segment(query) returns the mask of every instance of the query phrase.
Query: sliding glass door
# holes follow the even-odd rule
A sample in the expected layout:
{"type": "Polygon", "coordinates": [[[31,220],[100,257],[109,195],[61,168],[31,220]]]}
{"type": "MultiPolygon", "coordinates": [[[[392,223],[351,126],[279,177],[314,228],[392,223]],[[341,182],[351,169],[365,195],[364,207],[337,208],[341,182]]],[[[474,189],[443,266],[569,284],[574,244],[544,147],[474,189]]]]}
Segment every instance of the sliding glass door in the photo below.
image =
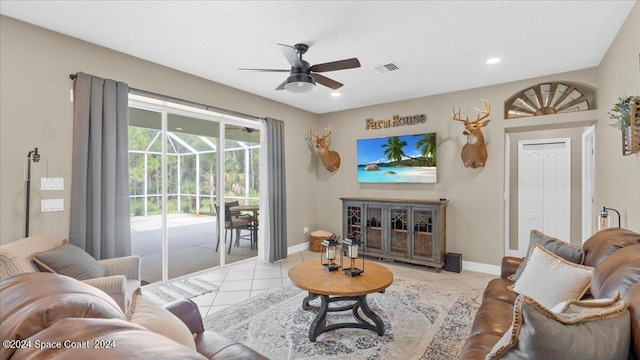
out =
{"type": "Polygon", "coordinates": [[[260,134],[259,129],[229,124],[225,124],[225,142],[224,153],[225,157],[224,176],[225,189],[224,194],[224,202],[230,211],[224,213],[232,219],[226,219],[225,224],[226,253],[225,262],[230,263],[251,257],[257,256],[257,247],[259,203],[259,188],[260,184],[259,171],[260,145],[260,134]]]}
{"type": "Polygon", "coordinates": [[[162,276],[163,248],[163,225],[161,211],[163,200],[163,189],[162,180],[164,176],[162,156],[163,152],[161,132],[163,113],[147,109],[130,108],[129,145],[129,181],[132,239],[132,254],[140,256],[142,260],[141,279],[145,282],[154,282],[160,280],[162,276]]]}
{"type": "MultiPolygon", "coordinates": [[[[207,112],[132,101],[130,108],[130,124],[129,128],[132,253],[142,257],[142,279],[146,282],[164,281],[244,259],[257,256],[257,246],[252,242],[257,224],[250,220],[245,227],[219,232],[219,216],[215,205],[237,200],[239,205],[257,204],[259,184],[258,163],[260,147],[257,124],[247,123],[254,127],[234,124],[229,120],[207,112]],[[220,193],[220,182],[224,183],[224,192],[220,193]],[[226,232],[233,235],[225,242],[226,232]],[[217,166],[222,160],[226,166],[217,166]]],[[[242,210],[231,213],[244,219],[254,213],[242,210]]]]}

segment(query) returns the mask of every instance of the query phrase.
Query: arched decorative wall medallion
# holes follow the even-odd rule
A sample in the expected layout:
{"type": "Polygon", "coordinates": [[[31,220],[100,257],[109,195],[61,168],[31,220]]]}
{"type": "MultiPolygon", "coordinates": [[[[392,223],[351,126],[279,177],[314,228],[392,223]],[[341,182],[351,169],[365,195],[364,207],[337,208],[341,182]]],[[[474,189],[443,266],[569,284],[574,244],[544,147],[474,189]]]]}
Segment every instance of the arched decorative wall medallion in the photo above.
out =
{"type": "Polygon", "coordinates": [[[582,111],[593,109],[594,99],[594,91],[586,87],[564,82],[548,82],[538,84],[525,89],[515,94],[505,102],[505,119],[509,119],[582,111]]]}

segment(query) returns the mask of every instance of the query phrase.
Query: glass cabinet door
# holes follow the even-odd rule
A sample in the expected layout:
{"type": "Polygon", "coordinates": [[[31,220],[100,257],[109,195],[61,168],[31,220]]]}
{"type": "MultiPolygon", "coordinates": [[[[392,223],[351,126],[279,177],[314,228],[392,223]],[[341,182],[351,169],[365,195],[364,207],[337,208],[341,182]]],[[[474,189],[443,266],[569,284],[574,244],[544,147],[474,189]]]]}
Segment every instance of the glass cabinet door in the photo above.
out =
{"type": "Polygon", "coordinates": [[[344,235],[345,238],[361,238],[362,234],[362,204],[346,204],[345,212],[346,216],[346,227],[344,235]]]}
{"type": "Polygon", "coordinates": [[[368,252],[376,252],[380,253],[384,252],[382,237],[382,207],[378,205],[371,205],[367,204],[365,206],[366,224],[364,240],[364,249],[368,252]]]}
{"type": "Polygon", "coordinates": [[[406,257],[408,254],[409,230],[408,225],[408,212],[406,207],[402,208],[396,208],[392,207],[389,209],[390,221],[390,247],[389,252],[395,255],[398,255],[406,257]]]}
{"type": "Polygon", "coordinates": [[[435,217],[434,209],[430,208],[414,208],[412,212],[414,236],[414,240],[412,257],[427,259],[434,259],[434,242],[433,233],[434,229],[433,220],[435,217]]]}

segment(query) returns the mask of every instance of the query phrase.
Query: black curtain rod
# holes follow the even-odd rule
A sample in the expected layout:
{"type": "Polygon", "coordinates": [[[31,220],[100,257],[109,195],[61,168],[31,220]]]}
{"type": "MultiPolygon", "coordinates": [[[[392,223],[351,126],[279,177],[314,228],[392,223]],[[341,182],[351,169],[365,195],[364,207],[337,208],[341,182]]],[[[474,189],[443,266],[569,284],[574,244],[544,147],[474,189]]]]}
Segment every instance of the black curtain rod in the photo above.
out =
{"type": "MultiPolygon", "coordinates": [[[[157,93],[152,92],[140,89],[129,87],[129,91],[131,91],[142,94],[170,100],[177,102],[205,108],[205,110],[212,110],[223,114],[247,118],[255,120],[262,120],[263,118],[231,110],[221,108],[214,106],[191,101],[179,98],[157,93]]],[[[77,78],[77,74],[70,74],[69,77],[71,80],[75,80],[77,78]]]]}

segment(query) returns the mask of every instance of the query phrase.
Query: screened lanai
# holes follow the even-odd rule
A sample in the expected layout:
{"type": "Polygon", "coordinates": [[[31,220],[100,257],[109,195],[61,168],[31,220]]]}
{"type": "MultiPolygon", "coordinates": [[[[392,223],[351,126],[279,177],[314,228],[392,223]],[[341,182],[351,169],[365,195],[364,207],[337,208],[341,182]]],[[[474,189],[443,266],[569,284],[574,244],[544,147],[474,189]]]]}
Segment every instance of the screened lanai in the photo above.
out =
{"type": "MultiPolygon", "coordinates": [[[[241,205],[257,205],[259,201],[259,178],[260,138],[258,129],[230,124],[224,124],[225,141],[219,141],[220,123],[194,116],[131,107],[129,133],[129,163],[132,247],[132,253],[142,257],[142,279],[147,282],[154,282],[162,279],[163,252],[168,258],[168,279],[174,278],[219,265],[217,223],[217,218],[214,206],[220,193],[218,185],[218,146],[223,143],[225,163],[221,169],[225,184],[223,204],[236,201],[241,205]],[[163,249],[162,236],[168,236],[168,249],[163,249]],[[166,131],[163,136],[162,115],[166,116],[166,131]],[[166,234],[163,234],[163,222],[166,223],[166,234]]],[[[240,240],[233,232],[233,243],[230,234],[224,247],[224,239],[219,246],[227,251],[226,264],[258,255],[253,247],[247,230],[241,229],[240,240]]]]}

